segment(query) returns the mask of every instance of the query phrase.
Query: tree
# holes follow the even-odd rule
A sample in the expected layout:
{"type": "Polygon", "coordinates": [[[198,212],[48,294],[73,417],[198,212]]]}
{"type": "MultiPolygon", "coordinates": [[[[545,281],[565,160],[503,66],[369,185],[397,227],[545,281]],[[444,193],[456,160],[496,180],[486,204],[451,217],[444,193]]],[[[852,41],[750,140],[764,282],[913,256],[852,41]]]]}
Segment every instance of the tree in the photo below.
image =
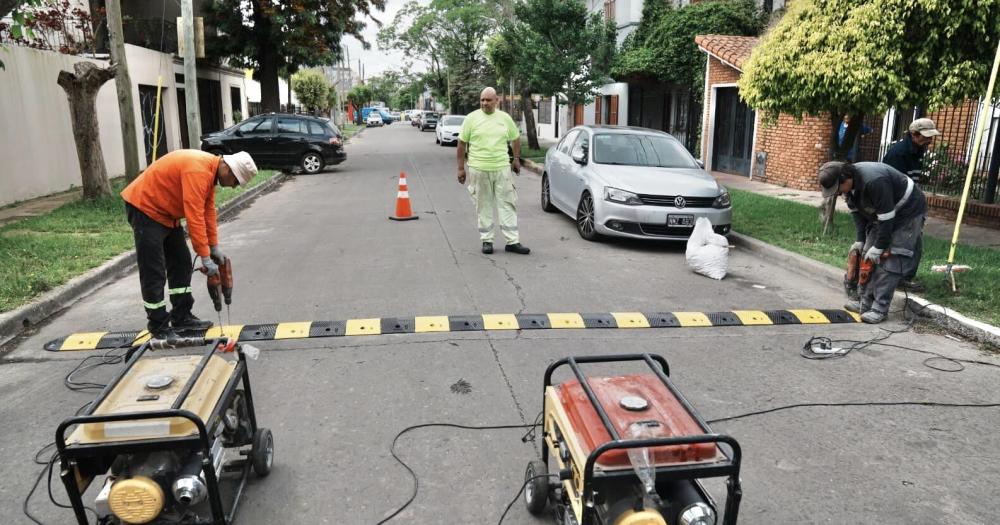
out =
{"type": "Polygon", "coordinates": [[[697,34],[714,34],[744,36],[757,36],[763,29],[766,18],[757,7],[753,0],[736,0],[693,3],[680,9],[672,9],[668,3],[648,2],[644,4],[643,16],[636,31],[627,38],[615,60],[612,72],[616,78],[643,76],[666,82],[689,86],[697,93],[701,92],[704,77],[706,56],[698,48],[694,40],[697,34]]]}
{"type": "Polygon", "coordinates": [[[373,99],[374,94],[370,87],[366,85],[359,85],[353,87],[346,95],[347,100],[354,106],[357,112],[355,116],[355,122],[361,124],[361,114],[360,109],[373,99]]]}
{"type": "Polygon", "coordinates": [[[499,55],[505,55],[511,72],[522,79],[521,91],[530,148],[538,148],[537,135],[528,103],[533,92],[548,96],[564,95],[570,105],[592,102],[599,87],[609,80],[608,72],[614,55],[615,28],[612,22],[605,22],[600,13],[588,13],[586,6],[581,0],[528,0],[514,6],[516,21],[504,25],[501,36],[506,42],[499,48],[493,47],[498,62],[502,60],[499,55]]]}
{"type": "Polygon", "coordinates": [[[366,24],[360,18],[371,17],[371,9],[384,10],[386,0],[209,0],[204,5],[206,24],[218,28],[218,35],[207,37],[207,51],[215,58],[229,58],[232,64],[241,67],[253,68],[255,77],[261,84],[262,107],[264,111],[277,111],[279,107],[278,76],[280,72],[290,73],[302,66],[317,66],[337,63],[341,57],[341,39],[344,34],[354,35],[367,49],[369,45],[360,34],[366,24]]]}
{"type": "Polygon", "coordinates": [[[303,70],[297,72],[291,76],[291,87],[298,99],[310,112],[314,113],[322,109],[327,109],[328,99],[329,94],[332,90],[325,76],[321,73],[315,70],[303,70]]]}
{"type": "Polygon", "coordinates": [[[109,183],[100,140],[96,106],[97,93],[103,84],[116,76],[116,66],[101,68],[90,62],[83,61],[74,64],[74,74],[63,70],[59,74],[57,82],[66,91],[70,107],[70,114],[82,177],[83,195],[84,199],[95,199],[112,194],[109,183]]]}
{"type": "MultiPolygon", "coordinates": [[[[968,0],[799,0],[762,41],[745,64],[739,84],[741,96],[752,107],[763,113],[766,122],[773,122],[780,113],[829,117],[832,131],[845,113],[851,116],[844,143],[838,146],[836,133],[831,134],[830,150],[833,158],[844,158],[856,139],[863,115],[883,112],[892,106],[919,106],[934,109],[978,96],[987,79],[995,45],[1000,36],[1000,2],[968,0]]],[[[832,220],[832,205],[827,204],[827,224],[832,220]]]]}

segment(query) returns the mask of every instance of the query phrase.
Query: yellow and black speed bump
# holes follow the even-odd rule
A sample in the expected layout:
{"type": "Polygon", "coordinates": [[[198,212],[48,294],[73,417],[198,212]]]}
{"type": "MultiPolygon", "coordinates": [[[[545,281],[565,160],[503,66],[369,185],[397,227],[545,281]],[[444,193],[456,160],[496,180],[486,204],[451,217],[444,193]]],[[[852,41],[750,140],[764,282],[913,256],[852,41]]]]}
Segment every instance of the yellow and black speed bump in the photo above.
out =
{"type": "MultiPolygon", "coordinates": [[[[801,324],[860,323],[860,316],[843,310],[831,309],[796,309],[792,310],[740,310],[721,312],[648,312],[513,314],[493,314],[454,316],[430,316],[354,319],[343,321],[312,321],[214,327],[204,331],[193,331],[180,334],[189,337],[218,337],[224,335],[236,337],[241,341],[263,341],[291,339],[394,334],[495,330],[568,329],[607,329],[760,326],[801,324]]],[[[122,332],[95,332],[77,333],[48,342],[44,347],[49,352],[122,348],[141,344],[149,339],[148,331],[126,331],[122,332]]]]}

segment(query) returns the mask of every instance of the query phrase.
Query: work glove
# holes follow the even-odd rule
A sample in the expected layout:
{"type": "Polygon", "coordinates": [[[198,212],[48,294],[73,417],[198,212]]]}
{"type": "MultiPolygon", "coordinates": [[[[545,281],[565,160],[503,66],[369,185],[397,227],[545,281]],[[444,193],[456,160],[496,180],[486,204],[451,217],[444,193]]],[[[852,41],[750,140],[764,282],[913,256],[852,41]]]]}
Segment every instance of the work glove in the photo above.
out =
{"type": "Polygon", "coordinates": [[[862,241],[857,241],[852,244],[852,245],[849,251],[850,252],[857,250],[856,251],[860,252],[862,251],[864,246],[864,242],[862,241]]]}
{"type": "Polygon", "coordinates": [[[885,249],[872,246],[864,255],[864,259],[876,264],[878,263],[885,249]]]}
{"type": "Polygon", "coordinates": [[[210,257],[218,263],[220,263],[226,260],[226,256],[217,245],[210,247],[210,257]]]}
{"type": "Polygon", "coordinates": [[[203,271],[208,277],[219,276],[219,268],[215,261],[213,260],[211,256],[202,256],[201,258],[203,266],[203,271]]]}

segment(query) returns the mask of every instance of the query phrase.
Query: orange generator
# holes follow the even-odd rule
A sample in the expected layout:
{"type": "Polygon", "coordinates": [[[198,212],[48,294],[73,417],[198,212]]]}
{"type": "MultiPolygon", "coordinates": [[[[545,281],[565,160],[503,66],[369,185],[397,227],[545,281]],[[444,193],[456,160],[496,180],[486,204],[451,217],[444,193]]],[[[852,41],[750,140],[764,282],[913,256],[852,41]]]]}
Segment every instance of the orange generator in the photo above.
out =
{"type": "Polygon", "coordinates": [[[670,381],[668,363],[662,356],[649,354],[609,356],[569,357],[555,362],[545,370],[543,404],[543,439],[541,459],[529,462],[525,476],[525,503],[531,513],[539,515],[551,508],[557,523],[568,525],[713,525],[717,523],[717,505],[698,479],[713,477],[728,477],[723,525],[735,525],[741,496],[739,473],[742,449],[734,438],[712,432],[706,423],[670,381]],[[630,375],[585,377],[581,364],[641,362],[650,370],[630,375]],[[568,365],[574,376],[559,384],[551,383],[555,370],[568,365]]]}

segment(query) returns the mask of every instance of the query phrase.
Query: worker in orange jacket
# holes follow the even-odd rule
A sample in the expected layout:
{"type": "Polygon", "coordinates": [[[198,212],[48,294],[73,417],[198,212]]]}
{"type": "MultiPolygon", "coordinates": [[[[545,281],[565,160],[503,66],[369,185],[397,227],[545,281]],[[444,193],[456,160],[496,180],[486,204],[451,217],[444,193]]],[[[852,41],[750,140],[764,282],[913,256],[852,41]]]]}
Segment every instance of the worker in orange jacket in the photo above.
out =
{"type": "Polygon", "coordinates": [[[192,260],[180,222],[182,218],[186,220],[192,247],[199,257],[209,276],[219,274],[218,262],[226,258],[219,248],[214,186],[234,187],[248,182],[257,174],[257,167],[247,152],[219,156],[197,150],[178,150],[167,154],[153,163],[121,192],[126,204],[127,220],[133,229],[142,295],[148,321],[147,327],[154,338],[175,337],[177,331],[206,329],[212,326],[211,321],[202,321],[191,313],[194,301],[191,291],[192,260]],[[172,308],[168,315],[163,290],[166,283],[172,308]]]}

